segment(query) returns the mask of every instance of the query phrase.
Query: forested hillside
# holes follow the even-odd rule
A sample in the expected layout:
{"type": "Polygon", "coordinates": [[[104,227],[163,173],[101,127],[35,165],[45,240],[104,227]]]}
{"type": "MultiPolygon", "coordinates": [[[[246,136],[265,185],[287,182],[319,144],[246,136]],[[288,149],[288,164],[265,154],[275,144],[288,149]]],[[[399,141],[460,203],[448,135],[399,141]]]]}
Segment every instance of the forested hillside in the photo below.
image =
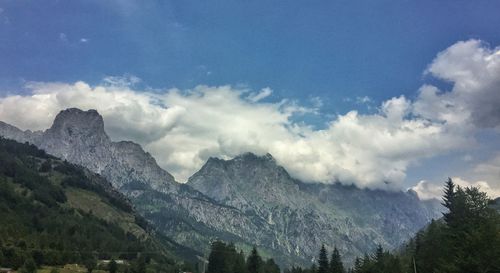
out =
{"type": "MultiPolygon", "coordinates": [[[[171,242],[166,238],[155,233],[144,219],[137,215],[128,200],[122,195],[114,190],[105,179],[82,168],[60,160],[38,149],[34,146],[0,138],[0,267],[22,268],[25,272],[44,265],[63,265],[71,263],[85,264],[89,270],[97,265],[99,260],[119,259],[124,260],[128,271],[140,272],[148,268],[160,268],[164,271],[178,272],[180,266],[175,254],[190,251],[171,242]]],[[[189,253],[194,258],[194,253],[189,253]]]]}
{"type": "Polygon", "coordinates": [[[485,193],[474,187],[463,188],[455,185],[451,179],[446,182],[443,203],[448,210],[440,221],[432,221],[428,227],[417,234],[414,240],[409,243],[401,256],[406,265],[417,268],[418,272],[500,272],[500,218],[497,202],[489,199],[485,193]]]}

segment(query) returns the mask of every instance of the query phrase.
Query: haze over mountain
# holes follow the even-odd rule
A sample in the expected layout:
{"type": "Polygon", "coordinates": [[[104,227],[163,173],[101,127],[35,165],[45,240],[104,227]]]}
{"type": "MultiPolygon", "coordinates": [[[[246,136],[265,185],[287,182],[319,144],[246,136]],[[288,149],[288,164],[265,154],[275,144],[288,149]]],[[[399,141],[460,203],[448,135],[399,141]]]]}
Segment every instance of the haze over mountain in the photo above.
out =
{"type": "Polygon", "coordinates": [[[349,261],[381,244],[388,248],[397,247],[432,219],[440,216],[440,209],[435,202],[421,202],[414,192],[363,190],[353,186],[317,184],[306,184],[294,178],[269,154],[262,156],[246,153],[231,160],[209,159],[200,171],[193,175],[186,184],[177,183],[169,173],[159,167],[154,159],[137,144],[130,142],[113,142],[106,134],[102,117],[94,110],[84,111],[72,108],[60,112],[49,129],[35,132],[23,131],[4,123],[0,123],[0,135],[22,142],[27,141],[34,144],[52,154],[85,167],[105,177],[119,190],[129,196],[139,212],[162,232],[181,244],[207,251],[211,239],[218,238],[234,242],[244,248],[255,244],[278,259],[281,264],[308,263],[314,257],[319,246],[324,242],[329,249],[337,246],[349,261]]]}

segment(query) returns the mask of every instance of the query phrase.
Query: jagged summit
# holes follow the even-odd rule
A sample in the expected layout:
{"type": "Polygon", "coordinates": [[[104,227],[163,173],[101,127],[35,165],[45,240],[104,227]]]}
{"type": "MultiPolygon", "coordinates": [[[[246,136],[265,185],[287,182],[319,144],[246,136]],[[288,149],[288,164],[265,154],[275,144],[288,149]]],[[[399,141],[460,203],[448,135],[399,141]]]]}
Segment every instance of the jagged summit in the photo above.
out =
{"type": "MultiPolygon", "coordinates": [[[[200,170],[200,171],[195,174],[188,180],[188,184],[196,185],[195,178],[201,175],[205,177],[212,176],[216,173],[226,172],[226,176],[236,176],[243,173],[247,174],[253,177],[252,181],[256,184],[259,184],[268,181],[267,176],[272,176],[275,181],[288,180],[293,180],[285,169],[280,165],[277,162],[271,154],[267,153],[263,155],[258,155],[251,152],[245,152],[245,153],[238,155],[231,159],[226,160],[215,157],[210,157],[200,170]],[[262,174],[266,174],[264,178],[262,174]]],[[[234,184],[238,180],[234,180],[230,183],[234,184]]],[[[220,183],[220,179],[214,182],[220,183]]]]}
{"type": "Polygon", "coordinates": [[[54,133],[59,133],[66,134],[71,137],[75,134],[98,135],[107,136],[105,132],[103,118],[96,110],[92,109],[86,111],[76,108],[69,108],[59,112],[56,117],[51,128],[47,131],[54,133]]]}
{"type": "Polygon", "coordinates": [[[240,209],[244,211],[258,207],[264,207],[268,204],[276,204],[291,203],[295,206],[302,202],[302,199],[298,200],[287,201],[287,194],[297,191],[297,185],[295,181],[282,166],[278,165],[270,153],[260,156],[248,151],[229,160],[225,160],[211,157],[199,171],[189,178],[187,184],[215,200],[240,209]]]}
{"type": "Polygon", "coordinates": [[[263,155],[259,155],[255,153],[251,152],[246,152],[241,154],[240,154],[231,159],[226,160],[216,157],[211,157],[210,156],[206,163],[211,162],[220,162],[241,161],[255,161],[259,160],[263,161],[276,162],[276,161],[273,156],[269,153],[267,153],[263,155]]]}
{"type": "Polygon", "coordinates": [[[273,156],[269,153],[267,153],[264,155],[258,155],[254,153],[250,152],[246,152],[235,157],[233,160],[259,160],[275,162],[275,160],[273,156]]]}
{"type": "Polygon", "coordinates": [[[273,156],[269,152],[263,155],[259,155],[251,152],[246,152],[229,159],[223,159],[216,157],[210,157],[201,169],[200,172],[204,169],[209,168],[216,166],[224,166],[234,168],[242,167],[245,168],[258,168],[256,167],[271,169],[276,169],[288,175],[288,172],[281,166],[277,162],[273,156]]]}
{"type": "Polygon", "coordinates": [[[28,141],[49,153],[73,163],[84,166],[92,171],[104,176],[118,189],[129,184],[141,184],[162,191],[175,191],[178,186],[172,175],[158,166],[155,160],[150,154],[145,152],[140,145],[129,141],[113,142],[106,133],[103,118],[97,111],[92,109],[86,111],[76,108],[69,108],[58,113],[51,127],[44,132],[38,132],[22,131],[13,126],[6,124],[0,124],[0,135],[22,142],[28,141]]]}

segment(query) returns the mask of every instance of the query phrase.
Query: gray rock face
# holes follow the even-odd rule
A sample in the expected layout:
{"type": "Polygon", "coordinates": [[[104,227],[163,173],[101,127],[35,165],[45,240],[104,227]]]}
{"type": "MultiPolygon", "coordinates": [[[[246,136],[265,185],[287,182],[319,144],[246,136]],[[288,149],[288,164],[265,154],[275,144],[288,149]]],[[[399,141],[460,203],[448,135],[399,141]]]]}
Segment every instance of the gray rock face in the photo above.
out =
{"type": "Polygon", "coordinates": [[[23,131],[4,123],[0,124],[0,131],[3,136],[23,142],[29,142],[54,155],[75,164],[83,166],[94,172],[102,175],[108,179],[116,189],[120,189],[126,185],[133,183],[142,184],[153,189],[165,192],[176,189],[178,185],[170,174],[158,166],[154,158],[148,153],[144,152],[140,146],[132,142],[112,142],[104,130],[104,123],[102,118],[96,110],[83,111],[74,107],[60,112],[56,117],[52,126],[44,132],[31,133],[30,131],[23,131]]]}
{"type": "Polygon", "coordinates": [[[51,128],[43,132],[22,131],[13,126],[0,122],[0,135],[22,142],[30,142],[52,154],[84,167],[105,177],[116,188],[129,197],[138,210],[161,231],[179,243],[201,251],[208,251],[210,241],[216,238],[234,242],[241,247],[256,245],[283,265],[306,264],[314,259],[322,242],[329,248],[338,247],[347,262],[375,248],[379,243],[388,248],[397,247],[433,218],[439,217],[439,207],[434,204],[421,202],[413,193],[373,191],[338,185],[306,184],[291,177],[284,168],[278,165],[271,155],[259,156],[249,153],[237,157],[231,160],[209,159],[202,169],[191,177],[186,185],[177,183],[169,173],[158,166],[154,158],[137,144],[125,141],[115,143],[105,134],[103,119],[95,110],[84,111],[77,109],[67,109],[58,114],[51,128]]]}
{"type": "Polygon", "coordinates": [[[248,214],[256,215],[264,225],[262,229],[270,232],[264,241],[257,242],[279,252],[293,254],[310,260],[317,255],[318,247],[323,243],[331,250],[335,245],[350,262],[354,256],[361,256],[368,250],[373,250],[379,243],[388,248],[395,248],[404,242],[433,218],[440,217],[439,211],[427,206],[411,193],[364,190],[351,186],[316,184],[305,184],[289,176],[285,169],[278,165],[270,154],[260,157],[252,154],[245,154],[228,161],[211,158],[200,171],[189,179],[188,184],[220,203],[232,206],[248,214]]]}
{"type": "Polygon", "coordinates": [[[14,126],[11,125],[4,122],[0,121],[0,135],[6,138],[15,140],[18,142],[22,143],[29,142],[33,144],[35,139],[36,139],[43,133],[39,131],[33,132],[29,130],[23,131],[14,126]]]}

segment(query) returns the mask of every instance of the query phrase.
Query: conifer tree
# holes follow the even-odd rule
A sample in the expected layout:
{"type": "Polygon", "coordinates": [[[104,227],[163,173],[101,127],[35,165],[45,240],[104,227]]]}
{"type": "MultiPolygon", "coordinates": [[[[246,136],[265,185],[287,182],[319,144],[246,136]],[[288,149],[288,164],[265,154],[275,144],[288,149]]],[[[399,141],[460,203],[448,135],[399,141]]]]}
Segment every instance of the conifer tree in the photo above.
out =
{"type": "Polygon", "coordinates": [[[319,253],[318,266],[317,273],[328,273],[329,271],[329,266],[328,255],[326,249],[324,245],[322,245],[322,246],[319,253]]]}
{"type": "Polygon", "coordinates": [[[254,246],[247,260],[247,268],[249,273],[262,273],[262,259],[259,254],[255,246],[254,246]]]}
{"type": "Polygon", "coordinates": [[[455,185],[451,178],[448,178],[448,179],[445,183],[444,193],[442,205],[449,209],[450,209],[455,193],[455,185]]]}
{"type": "Polygon", "coordinates": [[[362,263],[359,257],[356,257],[353,270],[354,272],[355,273],[361,273],[362,271],[362,263]]]}
{"type": "Polygon", "coordinates": [[[448,211],[444,213],[443,212],[444,219],[447,223],[451,222],[453,217],[453,212],[454,208],[453,207],[454,201],[456,194],[455,189],[455,185],[450,177],[448,179],[445,183],[444,193],[442,205],[448,209],[448,211]]]}
{"type": "Polygon", "coordinates": [[[275,263],[274,259],[271,258],[266,261],[264,265],[264,273],[280,273],[280,269],[279,266],[275,263]]]}
{"type": "Polygon", "coordinates": [[[226,260],[227,253],[226,252],[226,246],[223,242],[219,241],[216,241],[212,243],[211,247],[211,251],[209,255],[208,262],[207,273],[229,273],[230,269],[226,260]]]}
{"type": "Polygon", "coordinates": [[[333,273],[345,273],[345,269],[342,262],[340,254],[337,248],[335,246],[333,251],[330,262],[330,272],[333,273]]]}
{"type": "Polygon", "coordinates": [[[235,259],[232,272],[235,273],[247,273],[248,271],[248,270],[246,266],[244,253],[241,250],[238,254],[237,252],[235,259]]]}
{"type": "Polygon", "coordinates": [[[318,268],[316,264],[317,263],[313,263],[310,268],[309,271],[309,273],[318,273],[317,270],[318,272],[318,268]]]}

